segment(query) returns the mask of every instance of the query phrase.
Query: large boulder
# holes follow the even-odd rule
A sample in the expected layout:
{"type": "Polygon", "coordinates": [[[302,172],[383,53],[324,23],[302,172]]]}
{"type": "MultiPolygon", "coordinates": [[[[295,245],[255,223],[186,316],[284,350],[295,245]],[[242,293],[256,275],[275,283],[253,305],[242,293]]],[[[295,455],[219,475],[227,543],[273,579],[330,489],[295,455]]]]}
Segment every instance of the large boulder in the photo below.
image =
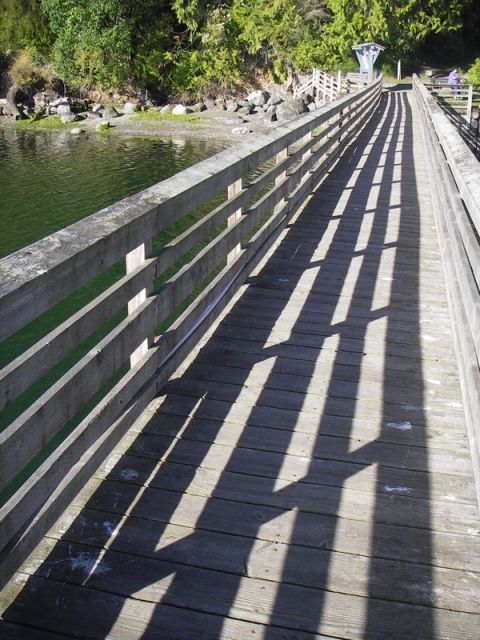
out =
{"type": "Polygon", "coordinates": [[[274,105],[270,105],[272,106],[269,106],[265,113],[264,117],[264,121],[267,123],[271,123],[277,121],[277,115],[276,111],[277,111],[276,107],[274,105]]]}
{"type": "Polygon", "coordinates": [[[256,106],[262,106],[266,104],[270,97],[270,95],[268,92],[260,90],[256,90],[252,92],[247,96],[247,101],[256,106]]]}
{"type": "Polygon", "coordinates": [[[198,102],[191,106],[190,108],[192,112],[197,113],[205,111],[207,108],[204,102],[198,102]]]}
{"type": "Polygon", "coordinates": [[[126,102],[124,105],[123,109],[124,113],[134,113],[138,111],[140,111],[140,106],[138,103],[132,102],[126,102]]]}
{"type": "Polygon", "coordinates": [[[276,113],[277,119],[283,121],[287,121],[295,118],[304,113],[308,110],[306,106],[302,100],[296,99],[287,100],[280,104],[276,108],[276,113]]]}
{"type": "Polygon", "coordinates": [[[72,112],[68,112],[70,113],[62,113],[60,117],[63,124],[70,124],[77,121],[78,120],[78,116],[72,112]]]}
{"type": "Polygon", "coordinates": [[[268,106],[275,106],[283,102],[283,98],[281,96],[277,95],[271,95],[268,100],[267,103],[268,106]]]}
{"type": "Polygon", "coordinates": [[[175,106],[172,110],[172,115],[185,115],[191,113],[192,111],[191,109],[183,105],[180,104],[175,106]]]}
{"type": "Polygon", "coordinates": [[[70,114],[72,113],[70,104],[67,102],[62,102],[64,103],[59,103],[55,105],[57,112],[58,115],[70,114]]]}
{"type": "Polygon", "coordinates": [[[238,113],[242,115],[249,115],[253,113],[253,106],[251,105],[249,106],[245,106],[241,107],[238,109],[238,113]]]}
{"type": "Polygon", "coordinates": [[[118,112],[115,108],[111,106],[106,107],[100,111],[103,118],[108,119],[119,117],[119,113],[118,112]]]}

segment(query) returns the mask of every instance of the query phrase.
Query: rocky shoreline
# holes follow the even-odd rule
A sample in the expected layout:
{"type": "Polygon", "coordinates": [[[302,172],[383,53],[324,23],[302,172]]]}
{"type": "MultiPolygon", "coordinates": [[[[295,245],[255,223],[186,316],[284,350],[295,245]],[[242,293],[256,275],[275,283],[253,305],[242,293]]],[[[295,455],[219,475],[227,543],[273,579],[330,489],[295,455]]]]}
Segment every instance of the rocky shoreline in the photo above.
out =
{"type": "MultiPolygon", "coordinates": [[[[243,138],[267,132],[304,112],[311,110],[314,104],[311,96],[304,96],[302,100],[272,95],[264,91],[257,90],[249,94],[245,99],[208,101],[189,106],[180,105],[148,106],[137,103],[127,103],[116,108],[99,105],[91,105],[87,108],[68,99],[60,98],[55,101],[42,102],[38,96],[34,108],[24,109],[24,115],[30,119],[26,123],[35,122],[35,128],[41,129],[46,116],[54,115],[62,122],[57,125],[75,135],[95,131],[127,135],[169,138],[194,138],[200,140],[221,140],[228,143],[235,144],[243,138]],[[145,111],[151,116],[146,118],[145,111]]],[[[10,115],[2,115],[0,119],[0,126],[11,126],[16,124],[16,119],[10,115]]]]}

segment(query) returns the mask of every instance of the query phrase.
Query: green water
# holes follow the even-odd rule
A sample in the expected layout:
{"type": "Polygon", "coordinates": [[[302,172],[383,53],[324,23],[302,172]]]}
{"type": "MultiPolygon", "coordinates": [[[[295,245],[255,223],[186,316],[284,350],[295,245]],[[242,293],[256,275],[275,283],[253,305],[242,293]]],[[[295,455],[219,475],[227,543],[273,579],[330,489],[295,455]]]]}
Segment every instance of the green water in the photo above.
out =
{"type": "Polygon", "coordinates": [[[187,140],[164,140],[129,137],[95,133],[76,136],[69,132],[53,131],[34,132],[0,128],[0,257],[7,255],[121,199],[156,183],[222,150],[219,143],[187,140]]]}
{"type": "MultiPolygon", "coordinates": [[[[56,131],[33,132],[0,129],[0,257],[10,254],[111,204],[158,182],[222,150],[226,146],[217,143],[186,140],[163,140],[94,134],[78,136],[56,131]]],[[[122,276],[125,267],[123,263],[111,266],[106,272],[12,336],[0,345],[0,368],[9,363],[102,290],[122,276]]],[[[78,349],[22,396],[0,413],[0,430],[46,389],[90,348],[87,340],[82,348],[78,349]]],[[[123,317],[117,313],[99,332],[104,336],[123,317]]],[[[100,339],[98,334],[91,339],[100,339]]]]}

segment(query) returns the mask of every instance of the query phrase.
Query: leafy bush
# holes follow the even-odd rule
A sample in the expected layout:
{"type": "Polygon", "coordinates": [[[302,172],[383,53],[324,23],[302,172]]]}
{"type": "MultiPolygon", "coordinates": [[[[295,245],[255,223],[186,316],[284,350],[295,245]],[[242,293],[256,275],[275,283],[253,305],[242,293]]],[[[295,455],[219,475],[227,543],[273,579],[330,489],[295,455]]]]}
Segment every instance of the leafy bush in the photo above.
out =
{"type": "Polygon", "coordinates": [[[480,58],[477,58],[471,67],[468,69],[467,74],[468,82],[471,84],[480,84],[480,58]]]}

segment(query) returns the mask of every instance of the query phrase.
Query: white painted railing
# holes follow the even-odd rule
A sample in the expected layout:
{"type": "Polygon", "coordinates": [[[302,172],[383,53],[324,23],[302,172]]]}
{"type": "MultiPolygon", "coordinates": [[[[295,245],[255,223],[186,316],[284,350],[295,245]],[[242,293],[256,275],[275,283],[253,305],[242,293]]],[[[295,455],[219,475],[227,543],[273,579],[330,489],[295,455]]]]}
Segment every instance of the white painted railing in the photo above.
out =
{"type": "Polygon", "coordinates": [[[381,96],[381,81],[261,136],[250,139],[0,260],[0,340],[6,341],[31,323],[54,323],[0,372],[0,406],[3,429],[0,433],[0,551],[0,582],[15,570],[176,369],[191,352],[328,171],[339,154],[374,111],[381,96]],[[63,319],[62,301],[73,295],[81,297],[80,309],[63,319]]]}
{"type": "Polygon", "coordinates": [[[315,68],[310,76],[305,82],[298,85],[294,88],[294,97],[298,98],[306,94],[312,95],[316,108],[334,101],[341,95],[346,92],[342,82],[341,72],[339,70],[336,77],[325,72],[315,68]]]}

